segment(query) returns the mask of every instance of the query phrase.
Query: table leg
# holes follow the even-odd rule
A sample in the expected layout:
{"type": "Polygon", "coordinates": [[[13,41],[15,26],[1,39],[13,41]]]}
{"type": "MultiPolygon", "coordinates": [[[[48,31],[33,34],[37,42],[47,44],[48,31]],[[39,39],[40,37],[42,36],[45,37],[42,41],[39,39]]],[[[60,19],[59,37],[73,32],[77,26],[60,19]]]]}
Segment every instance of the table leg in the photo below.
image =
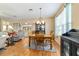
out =
{"type": "Polygon", "coordinates": [[[50,50],[52,50],[52,40],[50,38],[50,50]]]}
{"type": "Polygon", "coordinates": [[[30,42],[31,38],[29,36],[29,48],[30,46],[30,42]]]}

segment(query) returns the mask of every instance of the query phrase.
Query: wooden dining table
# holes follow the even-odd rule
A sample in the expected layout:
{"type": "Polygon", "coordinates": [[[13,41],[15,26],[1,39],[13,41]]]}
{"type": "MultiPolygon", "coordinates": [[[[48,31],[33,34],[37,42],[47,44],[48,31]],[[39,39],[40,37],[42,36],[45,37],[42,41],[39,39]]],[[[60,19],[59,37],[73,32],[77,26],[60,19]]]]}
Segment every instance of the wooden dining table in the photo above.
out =
{"type": "MultiPolygon", "coordinates": [[[[49,35],[44,34],[43,38],[45,39],[43,40],[49,40],[50,42],[50,51],[52,48],[52,37],[53,36],[49,35]]],[[[31,44],[31,40],[37,40],[34,38],[39,38],[43,36],[38,37],[40,36],[38,34],[38,36],[34,34],[30,35],[29,36],[29,48],[31,46],[30,42],[31,44]]]]}

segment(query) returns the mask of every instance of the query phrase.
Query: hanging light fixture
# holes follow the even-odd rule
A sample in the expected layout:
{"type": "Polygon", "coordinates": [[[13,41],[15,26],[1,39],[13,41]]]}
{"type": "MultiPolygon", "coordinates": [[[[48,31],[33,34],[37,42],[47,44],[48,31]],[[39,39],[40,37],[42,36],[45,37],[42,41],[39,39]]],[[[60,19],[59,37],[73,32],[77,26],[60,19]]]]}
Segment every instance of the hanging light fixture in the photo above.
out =
{"type": "Polygon", "coordinates": [[[32,19],[33,16],[32,15],[33,9],[31,8],[32,9],[28,9],[29,13],[30,14],[28,14],[30,18],[28,19],[32,19]]]}
{"type": "Polygon", "coordinates": [[[42,21],[41,12],[42,8],[38,8],[40,9],[40,16],[38,22],[37,20],[37,24],[44,24],[44,21],[42,21]]]}
{"type": "Polygon", "coordinates": [[[42,8],[40,8],[40,21],[41,19],[41,12],[42,8]]]}

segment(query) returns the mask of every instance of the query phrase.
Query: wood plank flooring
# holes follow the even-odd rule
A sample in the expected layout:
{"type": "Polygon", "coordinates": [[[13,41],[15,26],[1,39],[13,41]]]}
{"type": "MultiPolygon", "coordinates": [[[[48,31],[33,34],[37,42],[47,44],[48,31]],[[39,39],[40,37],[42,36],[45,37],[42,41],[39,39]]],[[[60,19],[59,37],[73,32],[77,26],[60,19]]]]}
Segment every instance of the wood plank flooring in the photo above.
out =
{"type": "Polygon", "coordinates": [[[54,39],[52,43],[53,47],[55,47],[57,51],[55,52],[43,51],[39,50],[35,50],[24,48],[23,47],[23,46],[28,44],[28,38],[24,38],[26,39],[22,39],[21,41],[15,43],[15,45],[7,47],[6,46],[6,50],[0,51],[0,56],[60,56],[60,47],[54,39]]]}

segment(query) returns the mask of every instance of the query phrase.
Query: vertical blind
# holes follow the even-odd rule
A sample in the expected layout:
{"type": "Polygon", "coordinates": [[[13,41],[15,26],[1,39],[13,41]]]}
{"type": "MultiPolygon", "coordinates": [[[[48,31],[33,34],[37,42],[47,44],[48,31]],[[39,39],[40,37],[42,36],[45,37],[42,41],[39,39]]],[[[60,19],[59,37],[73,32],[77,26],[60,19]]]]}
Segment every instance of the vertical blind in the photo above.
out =
{"type": "Polygon", "coordinates": [[[71,29],[71,4],[66,4],[63,11],[56,17],[55,18],[55,35],[58,36],[59,36],[68,31],[71,29]]]}

